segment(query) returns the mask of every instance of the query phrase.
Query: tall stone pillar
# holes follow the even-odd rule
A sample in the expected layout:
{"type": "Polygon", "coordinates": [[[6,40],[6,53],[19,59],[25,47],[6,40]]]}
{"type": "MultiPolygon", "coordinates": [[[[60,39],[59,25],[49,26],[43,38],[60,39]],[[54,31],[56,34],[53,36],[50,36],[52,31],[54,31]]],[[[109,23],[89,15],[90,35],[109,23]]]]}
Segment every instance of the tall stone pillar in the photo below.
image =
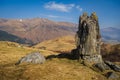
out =
{"type": "Polygon", "coordinates": [[[99,28],[98,17],[97,18],[96,13],[92,13],[91,16],[88,16],[87,13],[83,13],[83,14],[84,15],[80,16],[79,21],[78,30],[76,34],[76,44],[77,50],[80,56],[80,59],[88,60],[94,62],[92,61],[97,62],[102,61],[100,53],[101,41],[101,37],[99,28]]]}
{"type": "Polygon", "coordinates": [[[97,13],[93,13],[89,16],[88,17],[87,13],[83,13],[82,17],[81,15],[79,19],[78,31],[76,33],[76,39],[75,37],[76,43],[76,49],[74,49],[71,51],[71,55],[73,59],[76,58],[74,59],[79,59],[79,61],[80,61],[86,65],[93,68],[94,66],[94,68],[98,68],[101,71],[109,70],[111,69],[116,71],[120,71],[120,67],[119,66],[114,64],[111,62],[102,60],[100,49],[101,47],[101,36],[99,27],[98,18],[96,14],[97,13]]]}

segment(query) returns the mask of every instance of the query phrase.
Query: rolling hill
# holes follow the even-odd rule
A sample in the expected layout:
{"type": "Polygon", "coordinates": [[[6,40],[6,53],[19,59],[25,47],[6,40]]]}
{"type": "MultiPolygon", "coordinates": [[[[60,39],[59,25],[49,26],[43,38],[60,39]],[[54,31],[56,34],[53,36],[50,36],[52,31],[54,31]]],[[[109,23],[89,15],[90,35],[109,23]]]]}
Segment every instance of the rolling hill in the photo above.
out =
{"type": "Polygon", "coordinates": [[[27,44],[25,43],[30,44],[33,42],[24,38],[20,38],[14,35],[4,31],[0,30],[0,41],[8,41],[15,42],[23,44],[27,44]]]}
{"type": "Polygon", "coordinates": [[[65,36],[57,38],[50,40],[44,41],[32,47],[39,49],[43,49],[52,51],[61,53],[65,52],[69,52],[73,49],[75,49],[76,45],[75,47],[75,43],[74,36],[65,36]]]}

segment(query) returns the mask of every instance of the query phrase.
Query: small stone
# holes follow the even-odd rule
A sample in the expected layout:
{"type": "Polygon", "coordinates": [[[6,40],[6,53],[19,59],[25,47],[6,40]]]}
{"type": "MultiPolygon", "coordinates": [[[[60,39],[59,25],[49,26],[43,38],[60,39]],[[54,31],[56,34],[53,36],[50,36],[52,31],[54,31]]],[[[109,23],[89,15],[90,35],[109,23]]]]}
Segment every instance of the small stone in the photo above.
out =
{"type": "Polygon", "coordinates": [[[120,77],[115,73],[113,72],[108,72],[106,76],[108,79],[116,79],[120,77]]]}

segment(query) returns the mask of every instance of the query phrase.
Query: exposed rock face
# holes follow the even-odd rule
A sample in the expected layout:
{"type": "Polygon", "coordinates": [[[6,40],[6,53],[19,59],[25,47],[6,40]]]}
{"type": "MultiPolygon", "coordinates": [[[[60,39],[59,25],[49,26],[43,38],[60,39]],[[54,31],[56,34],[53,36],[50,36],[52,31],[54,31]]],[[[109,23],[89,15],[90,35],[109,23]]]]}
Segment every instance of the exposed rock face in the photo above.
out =
{"type": "Polygon", "coordinates": [[[41,64],[45,62],[45,58],[42,54],[38,53],[33,53],[26,55],[26,56],[21,58],[16,64],[17,65],[24,62],[30,63],[41,64]]]}
{"type": "Polygon", "coordinates": [[[112,72],[108,72],[108,73],[104,75],[109,79],[118,79],[119,77],[118,73],[117,72],[119,72],[120,72],[120,68],[119,66],[112,63],[113,62],[105,61],[103,60],[101,54],[100,50],[101,46],[101,38],[99,26],[98,21],[98,17],[97,19],[96,13],[92,13],[91,16],[88,16],[87,13],[84,13],[81,17],[80,15],[78,30],[75,37],[76,43],[76,49],[73,49],[71,52],[71,54],[63,54],[65,55],[61,54],[56,56],[51,56],[47,58],[53,57],[64,58],[65,58],[65,57],[69,59],[74,59],[72,60],[78,59],[79,62],[88,67],[94,70],[95,71],[99,71],[103,72],[107,70],[112,72]],[[114,71],[118,71],[116,72],[114,71]]]}
{"type": "Polygon", "coordinates": [[[96,13],[92,13],[91,16],[88,16],[87,13],[84,13],[81,17],[80,15],[78,30],[76,36],[76,43],[77,49],[80,55],[80,59],[85,59],[89,61],[101,62],[102,60],[100,53],[101,37],[99,29],[98,19],[96,15],[96,13]]]}
{"type": "MultiPolygon", "coordinates": [[[[84,13],[81,17],[80,15],[78,30],[76,36],[76,46],[77,48],[72,50],[71,53],[73,57],[74,57],[80,61],[85,65],[91,67],[95,69],[96,68],[100,70],[101,71],[109,70],[113,70],[118,72],[120,71],[120,67],[119,66],[112,63],[113,62],[106,61],[104,62],[100,53],[102,52],[100,52],[101,44],[101,38],[99,26],[98,21],[98,17],[97,19],[96,13],[92,13],[91,16],[88,16],[87,13],[84,13]]],[[[108,76],[108,77],[113,78],[117,75],[111,74],[109,75],[108,76]]]]}

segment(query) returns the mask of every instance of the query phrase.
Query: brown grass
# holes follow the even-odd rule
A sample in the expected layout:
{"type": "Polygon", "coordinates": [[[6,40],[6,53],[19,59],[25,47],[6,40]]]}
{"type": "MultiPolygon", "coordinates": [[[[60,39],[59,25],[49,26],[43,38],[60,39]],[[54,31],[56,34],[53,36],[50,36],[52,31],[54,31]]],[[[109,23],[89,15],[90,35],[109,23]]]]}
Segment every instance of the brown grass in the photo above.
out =
{"type": "Polygon", "coordinates": [[[101,52],[102,54],[104,59],[107,60],[114,62],[120,62],[120,44],[114,44],[116,45],[110,44],[104,44],[103,43],[101,52]]]}
{"type": "Polygon", "coordinates": [[[41,47],[45,47],[46,50],[48,50],[56,52],[69,52],[76,47],[75,46],[74,43],[75,45],[74,36],[64,36],[66,37],[55,38],[57,39],[45,41],[41,43],[34,46],[36,48],[40,49],[41,47]]]}
{"type": "MultiPolygon", "coordinates": [[[[75,60],[71,60],[63,58],[59,59],[60,58],[55,58],[48,60],[43,64],[34,64],[24,63],[16,66],[15,63],[22,57],[29,53],[34,52],[39,52],[46,56],[54,54],[58,54],[57,51],[63,52],[65,51],[69,52],[73,49],[75,48],[74,41],[74,37],[66,36],[68,37],[64,37],[56,39],[43,42],[35,46],[33,47],[35,48],[31,48],[20,45],[16,43],[8,42],[0,42],[0,80],[107,80],[107,78],[103,74],[107,72],[102,73],[94,71],[88,67],[85,66],[81,64],[75,60]],[[45,48],[38,49],[41,47],[45,46],[45,48]]],[[[119,64],[119,62],[115,62],[118,64],[119,64]]]]}

